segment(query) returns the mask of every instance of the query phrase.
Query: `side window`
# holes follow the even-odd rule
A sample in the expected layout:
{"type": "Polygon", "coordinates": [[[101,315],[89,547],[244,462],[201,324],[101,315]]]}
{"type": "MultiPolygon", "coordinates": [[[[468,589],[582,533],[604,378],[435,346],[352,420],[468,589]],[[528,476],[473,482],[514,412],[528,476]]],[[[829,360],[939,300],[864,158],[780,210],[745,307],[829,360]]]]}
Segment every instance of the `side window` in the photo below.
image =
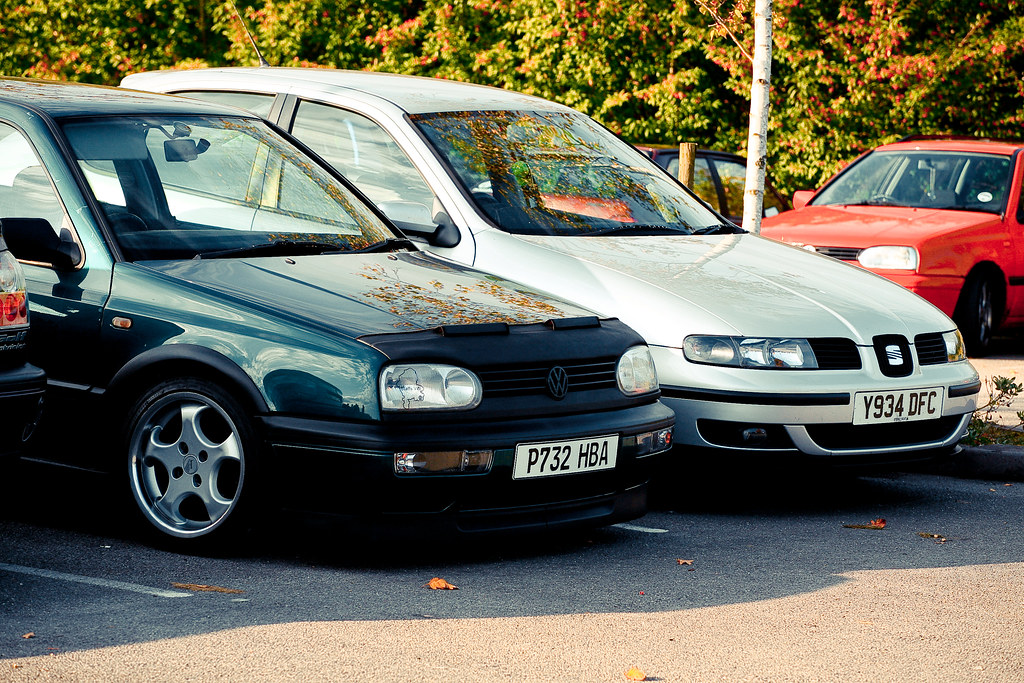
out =
{"type": "MultiPolygon", "coordinates": [[[[1021,185],[1018,197],[1017,210],[1017,222],[1024,224],[1024,175],[1022,175],[1021,185]]],[[[1018,153],[1017,158],[1019,164],[1024,164],[1024,153],[1018,153]]]]}
{"type": "Polygon", "coordinates": [[[42,218],[48,221],[55,232],[59,232],[64,222],[64,212],[56,192],[27,139],[16,129],[0,122],[0,218],[42,218]]]}
{"type": "Polygon", "coordinates": [[[303,100],[298,106],[291,133],[316,152],[363,192],[372,202],[408,201],[422,204],[429,210],[432,206],[434,195],[408,157],[387,132],[368,118],[336,107],[303,100]]]}
{"type": "MultiPolygon", "coordinates": [[[[714,180],[707,159],[697,157],[694,161],[694,175],[691,190],[716,210],[719,210],[719,199],[714,180]]],[[[679,156],[673,156],[666,169],[674,178],[678,178],[679,172],[679,156]]]]}
{"type": "Polygon", "coordinates": [[[269,117],[275,96],[270,94],[238,92],[202,91],[180,91],[175,94],[214,103],[232,106],[247,110],[265,119],[269,117]]]}
{"type": "MultiPolygon", "coordinates": [[[[694,165],[693,191],[713,208],[717,211],[721,211],[720,206],[719,198],[715,184],[707,159],[697,158],[694,165]]],[[[677,171],[678,169],[678,162],[676,159],[677,171]]]]}
{"type": "Polygon", "coordinates": [[[743,198],[746,180],[746,168],[743,164],[731,161],[716,160],[714,163],[720,179],[725,196],[727,214],[736,216],[743,214],[743,198]]]}

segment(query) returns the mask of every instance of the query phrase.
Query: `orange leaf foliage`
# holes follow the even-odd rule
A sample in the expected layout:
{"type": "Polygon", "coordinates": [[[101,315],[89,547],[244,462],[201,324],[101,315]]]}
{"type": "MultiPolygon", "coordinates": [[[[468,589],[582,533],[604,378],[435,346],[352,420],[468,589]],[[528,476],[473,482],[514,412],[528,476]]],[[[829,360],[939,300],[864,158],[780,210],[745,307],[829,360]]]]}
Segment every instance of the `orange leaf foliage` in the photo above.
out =
{"type": "Polygon", "coordinates": [[[869,521],[867,524],[844,524],[844,528],[865,529],[884,529],[886,525],[886,521],[883,517],[869,521]]]}
{"type": "Polygon", "coordinates": [[[636,667],[632,667],[626,671],[625,674],[626,679],[632,681],[646,681],[646,675],[643,671],[636,667]]]}
{"type": "Polygon", "coordinates": [[[692,565],[694,560],[677,559],[676,558],[677,565],[692,565]]]}
{"type": "Polygon", "coordinates": [[[227,593],[230,594],[237,594],[244,593],[244,591],[239,589],[234,589],[209,585],[172,582],[172,586],[176,588],[194,591],[227,593]]]}
{"type": "Polygon", "coordinates": [[[34,632],[29,632],[22,635],[22,638],[27,639],[34,638],[35,636],[34,632]]]}
{"type": "Polygon", "coordinates": [[[435,590],[456,590],[459,588],[442,578],[436,577],[430,580],[425,586],[426,587],[435,590]]]}

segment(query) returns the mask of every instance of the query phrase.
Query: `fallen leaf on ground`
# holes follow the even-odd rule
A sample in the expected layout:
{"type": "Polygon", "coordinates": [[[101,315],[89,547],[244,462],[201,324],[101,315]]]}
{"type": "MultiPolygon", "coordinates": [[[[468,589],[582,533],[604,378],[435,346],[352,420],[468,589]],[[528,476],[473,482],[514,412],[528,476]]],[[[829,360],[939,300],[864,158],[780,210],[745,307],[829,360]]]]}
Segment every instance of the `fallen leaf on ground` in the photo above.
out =
{"type": "Polygon", "coordinates": [[[435,577],[430,580],[424,587],[426,587],[435,590],[458,590],[458,587],[450,583],[443,578],[435,577]]]}
{"type": "Polygon", "coordinates": [[[173,587],[186,590],[208,592],[214,592],[234,594],[244,593],[244,591],[239,589],[234,589],[217,586],[199,584],[195,584],[172,582],[173,587]]]}
{"type": "Polygon", "coordinates": [[[34,632],[29,632],[22,635],[23,640],[24,639],[28,639],[36,637],[35,636],[34,632]]]}
{"type": "Polygon", "coordinates": [[[676,558],[677,565],[692,565],[694,560],[677,559],[676,558]]]}
{"type": "Polygon", "coordinates": [[[935,534],[926,532],[918,532],[918,535],[924,538],[935,539],[935,542],[940,544],[945,543],[947,539],[939,534],[935,534]]]}
{"type": "Polygon", "coordinates": [[[626,671],[625,674],[626,679],[632,681],[645,681],[646,677],[645,673],[637,667],[632,667],[626,671]]]}
{"type": "Polygon", "coordinates": [[[884,529],[886,525],[886,521],[883,517],[869,521],[867,524],[844,524],[844,528],[867,529],[884,529]]]}

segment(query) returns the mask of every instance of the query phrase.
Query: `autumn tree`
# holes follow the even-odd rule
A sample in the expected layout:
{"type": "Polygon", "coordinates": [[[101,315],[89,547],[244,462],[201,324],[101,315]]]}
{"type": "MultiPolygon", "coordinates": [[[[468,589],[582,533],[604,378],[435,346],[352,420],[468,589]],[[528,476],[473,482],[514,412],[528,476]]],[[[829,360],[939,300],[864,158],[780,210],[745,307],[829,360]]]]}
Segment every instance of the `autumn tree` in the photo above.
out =
{"type": "MultiPolygon", "coordinates": [[[[1020,138],[1024,118],[1024,1],[1006,0],[1000,3],[954,0],[775,0],[774,53],[770,159],[773,177],[787,190],[815,187],[864,150],[912,133],[952,134],[1020,138]]],[[[720,30],[707,51],[711,59],[729,73],[728,86],[736,92],[746,88],[749,68],[732,36],[740,36],[741,42],[752,41],[749,10],[752,0],[712,3],[720,14],[729,18],[728,31],[720,30]]]]}

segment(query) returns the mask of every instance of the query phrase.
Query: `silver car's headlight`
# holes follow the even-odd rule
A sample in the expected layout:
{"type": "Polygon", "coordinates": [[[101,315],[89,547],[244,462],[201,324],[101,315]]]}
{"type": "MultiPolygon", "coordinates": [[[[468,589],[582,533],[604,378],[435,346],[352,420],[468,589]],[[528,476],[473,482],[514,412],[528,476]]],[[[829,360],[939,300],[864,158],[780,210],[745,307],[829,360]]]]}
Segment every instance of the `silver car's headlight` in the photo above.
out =
{"type": "Polygon", "coordinates": [[[423,363],[419,364],[396,364],[385,367],[381,372],[379,383],[382,409],[388,411],[423,410],[469,410],[479,405],[482,395],[482,386],[475,374],[465,369],[443,364],[423,363]]]}
{"type": "Polygon", "coordinates": [[[965,345],[961,334],[958,329],[943,334],[942,337],[945,345],[948,362],[964,361],[967,357],[965,345]]]}
{"type": "Polygon", "coordinates": [[[684,339],[683,346],[684,356],[689,360],[696,363],[756,368],[799,369],[813,369],[818,367],[814,353],[809,343],[804,339],[772,338],[749,338],[722,336],[690,336],[684,339]]]}
{"type": "Polygon", "coordinates": [[[919,264],[919,255],[915,248],[907,246],[877,246],[864,249],[859,255],[857,260],[864,268],[902,270],[916,270],[919,264]]]}
{"type": "Polygon", "coordinates": [[[617,365],[617,382],[620,389],[625,395],[637,395],[652,392],[658,389],[658,381],[654,361],[647,346],[634,346],[627,350],[620,358],[617,365]]]}

